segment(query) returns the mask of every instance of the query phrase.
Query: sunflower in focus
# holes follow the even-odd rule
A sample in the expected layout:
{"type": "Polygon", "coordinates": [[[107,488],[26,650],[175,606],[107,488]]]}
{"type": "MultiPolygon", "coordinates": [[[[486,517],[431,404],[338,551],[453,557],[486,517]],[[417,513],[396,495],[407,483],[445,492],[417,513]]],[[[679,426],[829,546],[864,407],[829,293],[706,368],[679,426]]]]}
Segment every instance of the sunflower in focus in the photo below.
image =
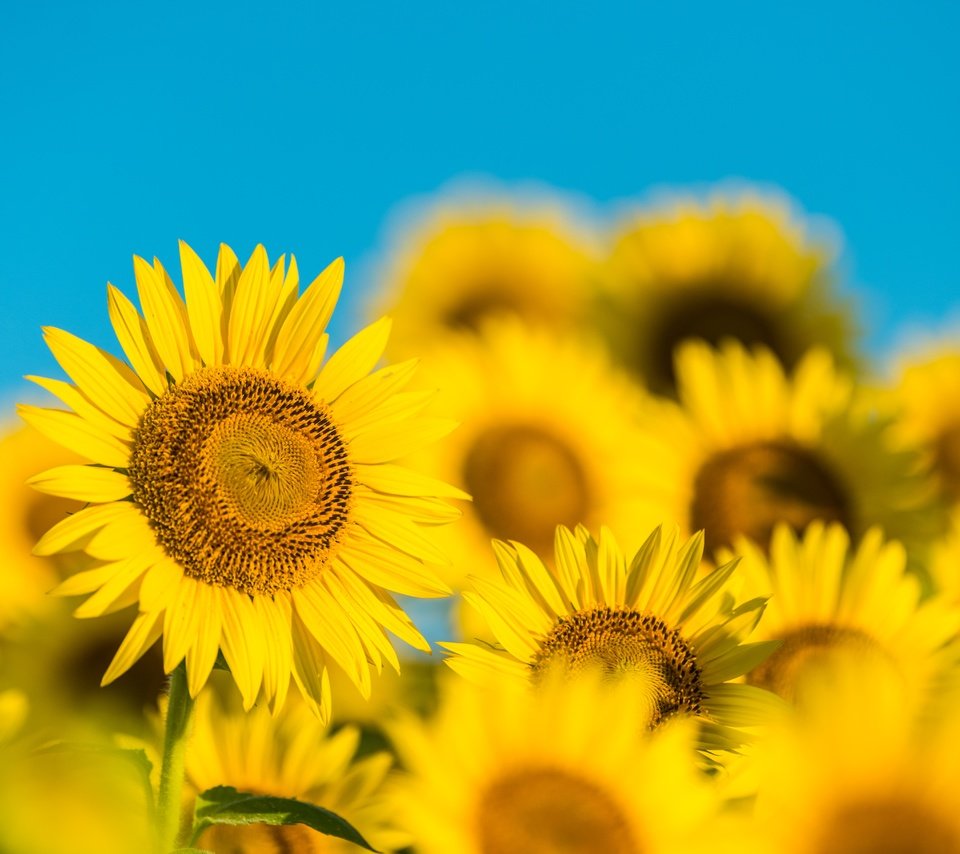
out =
{"type": "Polygon", "coordinates": [[[272,705],[282,705],[291,677],[320,716],[329,713],[328,657],[349,673],[362,692],[369,692],[371,666],[397,662],[384,628],[423,650],[429,647],[389,591],[436,597],[448,593],[433,568],[447,560],[423,530],[456,514],[441,498],[461,493],[389,462],[448,432],[451,422],[420,415],[429,398],[401,390],[414,371],[410,362],[373,371],[385,347],[390,324],[385,318],[363,330],[326,360],[327,326],[342,284],[343,262],[334,262],[299,296],[296,262],[270,264],[260,245],[245,266],[223,245],[213,276],[186,243],[181,245],[185,301],[160,262],[133,261],[142,315],[118,289],[108,285],[110,319],[131,366],[62,330],[46,329],[45,340],[72,382],[36,379],[73,411],[22,405],[21,414],[34,427],[82,455],[90,464],[61,467],[35,478],[48,494],[67,495],[90,504],[53,526],[34,548],[37,555],[84,552],[91,564],[59,585],[59,594],[88,596],[76,616],[92,617],[137,605],[136,617],[102,680],[107,684],[122,674],[162,636],[164,669],[169,672],[184,660],[191,696],[198,694],[221,651],[249,708],[261,692],[272,705]]]}
{"type": "Polygon", "coordinates": [[[407,772],[396,780],[394,794],[398,813],[422,854],[513,854],[589,854],[663,854],[703,850],[703,825],[717,810],[717,799],[706,778],[696,771],[692,728],[684,721],[650,735],[637,728],[635,721],[642,712],[639,696],[627,686],[599,683],[588,674],[576,681],[548,679],[536,693],[509,681],[480,687],[461,680],[449,680],[437,718],[427,723],[409,717],[393,727],[394,740],[407,772]]]}
{"type": "Polygon", "coordinates": [[[903,689],[912,695],[923,696],[940,669],[947,663],[945,645],[960,631],[960,608],[942,599],[921,600],[920,584],[916,576],[907,572],[905,551],[897,541],[884,542],[879,529],[868,530],[855,550],[850,548],[849,534],[839,525],[813,522],[800,539],[786,524],[776,527],[767,556],[762,548],[745,539],[737,540],[736,551],[743,558],[738,573],[744,595],[770,597],[754,636],[759,639],[783,641],[773,654],[747,674],[747,682],[775,692],[792,701],[808,672],[817,673],[837,657],[889,666],[903,681],[903,689]]]}
{"type": "Polygon", "coordinates": [[[504,199],[486,204],[480,202],[438,205],[413,233],[404,233],[386,266],[378,309],[396,319],[390,351],[402,357],[422,353],[425,346],[452,333],[475,332],[491,317],[505,315],[517,317],[532,326],[565,331],[581,323],[596,275],[597,256],[594,241],[556,201],[525,208],[504,199]]]}
{"type": "Polygon", "coordinates": [[[811,351],[789,375],[769,350],[749,351],[733,341],[716,350],[700,342],[689,342],[677,351],[678,405],[666,401],[649,404],[643,426],[670,448],[650,464],[648,495],[663,508],[666,517],[684,521],[688,530],[705,530],[707,556],[712,556],[719,547],[731,547],[738,536],[746,536],[766,549],[775,526],[783,521],[799,532],[816,519],[841,523],[856,540],[872,526],[880,526],[888,537],[902,541],[912,558],[922,553],[942,528],[942,508],[936,503],[933,486],[918,454],[893,439],[888,421],[873,417],[856,392],[849,377],[837,371],[827,352],[811,351]]]}
{"type": "Polygon", "coordinates": [[[756,840],[740,849],[748,854],[877,854],[957,854],[960,850],[960,815],[956,807],[956,794],[960,786],[960,725],[954,709],[950,714],[931,716],[904,698],[900,681],[889,669],[868,660],[836,662],[829,672],[804,686],[804,709],[758,752],[760,785],[756,812],[744,830],[756,840]]]}
{"type": "Polygon", "coordinates": [[[28,618],[41,616],[56,606],[46,594],[79,562],[72,554],[41,558],[31,554],[35,543],[49,527],[66,515],[82,508],[84,504],[75,498],[44,494],[28,487],[27,480],[40,469],[83,462],[80,456],[65,449],[30,427],[21,425],[15,427],[7,425],[0,434],[0,542],[4,569],[0,576],[0,633],[28,618]]]}
{"type": "Polygon", "coordinates": [[[573,339],[559,339],[508,320],[486,324],[478,336],[461,337],[437,348],[424,365],[424,380],[441,391],[437,406],[457,419],[461,425],[451,439],[424,452],[416,462],[434,476],[463,488],[473,499],[460,522],[440,532],[446,550],[453,556],[452,586],[460,587],[467,573],[497,572],[489,548],[490,539],[520,540],[545,560],[552,561],[555,526],[604,523],[626,541],[632,536],[638,516],[650,515],[644,490],[651,458],[658,457],[659,447],[635,426],[642,398],[629,381],[612,370],[601,348],[573,339]]]}
{"type": "Polygon", "coordinates": [[[766,691],[730,682],[764,662],[777,643],[743,643],[762,613],[762,598],[736,604],[727,584],[738,562],[732,561],[696,581],[703,553],[702,534],[680,543],[676,529],[665,536],[656,528],[629,563],[606,528],[597,540],[581,527],[574,531],[557,528],[555,570],[548,570],[532,551],[520,543],[493,542],[502,580],[472,577],[473,590],[463,594],[467,603],[482,615],[497,640],[495,647],[465,643],[441,644],[455,655],[446,661],[454,670],[477,681],[503,680],[534,684],[555,667],[569,674],[596,668],[613,681],[628,680],[642,701],[644,714],[636,719],[654,727],[677,715],[697,716],[703,721],[701,747],[706,750],[731,748],[744,739],[735,729],[762,725],[778,705],[766,691]]]}
{"type": "MultiPolygon", "coordinates": [[[[242,792],[296,799],[323,807],[346,819],[377,851],[392,851],[408,843],[406,835],[395,829],[382,785],[393,762],[386,752],[355,759],[360,739],[359,729],[344,726],[332,734],[303,703],[289,702],[275,718],[263,705],[245,713],[225,692],[206,690],[198,697],[194,730],[186,762],[189,798],[217,785],[229,785],[242,792]]],[[[351,843],[317,832],[305,825],[215,825],[206,829],[195,842],[198,848],[234,854],[281,854],[295,851],[304,854],[351,854],[359,849],[351,843]]]]}
{"type": "Polygon", "coordinates": [[[792,369],[807,350],[818,345],[828,349],[843,366],[851,365],[852,316],[833,289],[832,272],[833,251],[827,243],[809,238],[805,224],[792,215],[786,203],[751,192],[735,196],[716,195],[706,203],[684,198],[657,209],[640,211],[624,219],[617,228],[606,275],[609,291],[605,325],[617,358],[653,391],[670,397],[676,392],[673,351],[687,339],[702,339],[716,346],[730,337],[748,346],[761,345],[792,369]]]}
{"type": "Polygon", "coordinates": [[[884,396],[896,413],[896,430],[903,440],[920,446],[928,457],[943,498],[952,505],[960,506],[960,347],[944,345],[934,351],[903,362],[893,387],[884,396]]]}

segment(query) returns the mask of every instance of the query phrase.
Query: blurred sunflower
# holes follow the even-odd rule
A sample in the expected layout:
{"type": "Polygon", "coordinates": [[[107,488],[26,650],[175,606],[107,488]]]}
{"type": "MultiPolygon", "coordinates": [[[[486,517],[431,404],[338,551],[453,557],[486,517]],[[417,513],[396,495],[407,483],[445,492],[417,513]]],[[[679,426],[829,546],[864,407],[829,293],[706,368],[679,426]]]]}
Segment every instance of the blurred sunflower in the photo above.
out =
{"type": "Polygon", "coordinates": [[[637,719],[655,726],[676,715],[696,715],[704,722],[701,746],[706,750],[730,748],[744,737],[733,729],[760,725],[777,705],[766,691],[730,682],[761,664],[777,643],[742,643],[762,614],[762,598],[736,604],[727,586],[737,561],[729,562],[695,583],[703,554],[703,537],[699,534],[680,544],[676,530],[663,537],[660,528],[653,532],[629,563],[606,528],[596,540],[582,526],[574,532],[559,526],[556,536],[556,566],[551,572],[533,552],[520,543],[493,542],[503,580],[472,577],[473,590],[463,594],[466,602],[481,614],[498,641],[495,647],[465,643],[440,644],[456,654],[446,662],[455,670],[475,680],[505,679],[520,682],[539,681],[545,671],[557,666],[569,674],[596,667],[613,680],[630,681],[642,703],[644,714],[637,719]]]}
{"type": "MultiPolygon", "coordinates": [[[[395,829],[382,786],[393,760],[386,752],[355,760],[361,733],[355,727],[343,727],[331,734],[304,704],[290,702],[275,718],[264,705],[245,712],[222,692],[206,690],[198,697],[194,730],[186,761],[188,798],[221,784],[247,793],[292,798],[322,806],[348,820],[378,851],[392,851],[408,843],[406,836],[395,829]]],[[[198,848],[234,854],[281,854],[295,851],[304,854],[350,854],[359,850],[353,844],[319,833],[304,825],[275,826],[256,824],[243,826],[216,825],[205,830],[195,843],[198,848]]]]}
{"type": "Polygon", "coordinates": [[[82,458],[58,445],[28,426],[8,426],[1,429],[0,442],[0,543],[4,568],[0,576],[0,633],[30,617],[36,617],[55,608],[56,604],[47,594],[78,562],[75,556],[69,555],[41,558],[31,554],[35,543],[46,530],[66,515],[82,508],[83,502],[70,498],[42,494],[27,486],[27,479],[43,468],[82,462],[82,458]]]}
{"type": "Polygon", "coordinates": [[[642,435],[635,424],[641,403],[639,394],[625,378],[612,371],[601,349],[570,339],[559,340],[542,331],[531,331],[511,320],[486,324],[480,335],[451,340],[436,349],[424,365],[424,380],[441,391],[437,405],[462,424],[448,442],[430,448],[417,459],[418,465],[436,477],[461,487],[473,497],[461,521],[438,533],[446,551],[453,556],[452,586],[461,587],[466,573],[496,572],[489,546],[490,538],[520,540],[547,561],[552,560],[555,526],[604,523],[625,540],[631,537],[646,499],[643,490],[651,458],[658,456],[656,445],[642,435]]]}
{"type": "Polygon", "coordinates": [[[432,597],[448,592],[430,565],[447,559],[422,532],[421,523],[439,523],[457,515],[439,498],[462,493],[388,462],[449,431],[451,423],[419,415],[428,398],[400,390],[412,375],[412,362],[370,372],[380,359],[390,327],[385,318],[362,331],[324,362],[328,336],[324,332],[342,285],[343,262],[332,263],[299,297],[296,261],[286,271],[282,257],[272,268],[261,245],[242,268],[230,248],[222,246],[214,278],[187,244],[181,244],[185,302],[161,264],[135,258],[134,267],[143,315],[114,286],[108,286],[110,318],[133,368],[62,330],[47,329],[45,339],[73,383],[36,379],[74,411],[21,406],[25,420],[93,463],[61,467],[33,478],[44,491],[91,503],[47,531],[34,550],[40,555],[83,550],[96,564],[68,578],[57,590],[64,595],[93,594],[76,610],[79,617],[95,616],[138,604],[138,614],[103,679],[107,684],[122,674],[162,636],[166,672],[185,660],[190,694],[196,697],[221,650],[249,708],[262,690],[269,702],[282,706],[291,676],[319,715],[329,709],[328,656],[349,673],[363,693],[370,690],[370,667],[397,660],[384,628],[422,649],[428,646],[387,590],[432,597]]]}
{"type": "Polygon", "coordinates": [[[408,771],[396,780],[394,797],[398,813],[422,854],[513,854],[589,854],[668,854],[703,850],[703,824],[717,809],[717,799],[706,778],[696,772],[691,726],[681,721],[650,736],[635,726],[643,711],[638,695],[626,686],[612,686],[586,677],[575,681],[548,679],[537,693],[509,681],[480,687],[461,680],[449,680],[437,718],[427,724],[410,717],[393,727],[394,742],[408,771]]]}
{"type": "Polygon", "coordinates": [[[905,360],[901,363],[895,384],[884,397],[896,414],[895,430],[905,441],[920,446],[929,458],[932,470],[944,499],[954,505],[960,506],[960,348],[956,345],[944,344],[934,351],[905,360]]]}
{"type": "Polygon", "coordinates": [[[413,233],[408,230],[397,243],[382,275],[382,293],[376,309],[395,318],[394,334],[390,343],[391,352],[404,357],[422,353],[424,348],[450,334],[477,331],[488,318],[501,315],[517,316],[529,325],[564,331],[581,323],[596,275],[597,254],[593,239],[558,202],[549,201],[525,208],[506,199],[483,202],[439,204],[413,233]]]}
{"type": "Polygon", "coordinates": [[[849,534],[839,525],[813,522],[800,540],[786,524],[776,527],[767,557],[762,549],[746,539],[737,539],[736,550],[743,558],[738,572],[744,595],[770,597],[754,635],[757,639],[782,640],[782,645],[747,675],[748,683],[763,687],[792,700],[807,671],[815,672],[837,657],[863,662],[872,659],[892,667],[903,680],[904,690],[921,697],[929,690],[930,681],[945,664],[944,647],[960,631],[960,610],[955,603],[932,599],[921,604],[920,582],[907,572],[905,551],[897,541],[885,542],[879,529],[868,530],[855,550],[851,550],[849,534]]]}
{"type": "Polygon", "coordinates": [[[904,700],[901,681],[888,669],[868,660],[836,662],[830,672],[805,685],[803,711],[758,752],[760,785],[756,814],[748,819],[748,831],[757,837],[754,843],[741,846],[744,854],[840,854],[957,854],[960,850],[960,814],[955,805],[960,784],[960,723],[954,707],[949,714],[933,717],[920,713],[915,704],[904,700]]]}
{"type": "Polygon", "coordinates": [[[688,530],[705,529],[707,556],[743,535],[767,548],[775,524],[785,522],[799,532],[815,519],[840,522],[856,540],[872,526],[880,526],[888,537],[902,541],[912,558],[924,551],[943,526],[942,511],[918,454],[893,441],[887,420],[874,418],[860,402],[849,377],[837,372],[827,352],[811,351],[789,376],[768,350],[749,351],[733,341],[716,350],[700,342],[689,342],[677,351],[679,405],[664,401],[648,405],[644,425],[670,449],[650,464],[648,497],[660,506],[665,517],[684,521],[688,530]]]}
{"type": "Polygon", "coordinates": [[[683,198],[657,209],[644,210],[624,218],[617,229],[608,265],[609,301],[606,326],[617,357],[653,391],[670,396],[676,392],[673,351],[686,340],[694,338],[716,345],[729,338],[770,349],[789,369],[813,346],[824,346],[845,366],[851,365],[852,312],[832,290],[832,247],[807,237],[805,224],[792,215],[786,203],[750,192],[737,195],[716,195],[705,203],[683,198]]]}

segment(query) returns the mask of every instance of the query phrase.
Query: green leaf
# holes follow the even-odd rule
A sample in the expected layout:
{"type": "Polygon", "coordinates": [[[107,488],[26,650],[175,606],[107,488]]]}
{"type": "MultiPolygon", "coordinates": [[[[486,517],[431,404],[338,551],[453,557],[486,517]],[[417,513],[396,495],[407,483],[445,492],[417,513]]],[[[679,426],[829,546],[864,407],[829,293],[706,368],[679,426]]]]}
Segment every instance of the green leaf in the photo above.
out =
{"type": "Polygon", "coordinates": [[[336,814],[321,807],[295,799],[257,795],[240,792],[230,786],[218,786],[201,793],[196,800],[193,841],[197,840],[206,827],[218,824],[235,825],[261,824],[279,825],[304,824],[322,833],[349,841],[370,851],[375,851],[351,824],[336,814]]]}

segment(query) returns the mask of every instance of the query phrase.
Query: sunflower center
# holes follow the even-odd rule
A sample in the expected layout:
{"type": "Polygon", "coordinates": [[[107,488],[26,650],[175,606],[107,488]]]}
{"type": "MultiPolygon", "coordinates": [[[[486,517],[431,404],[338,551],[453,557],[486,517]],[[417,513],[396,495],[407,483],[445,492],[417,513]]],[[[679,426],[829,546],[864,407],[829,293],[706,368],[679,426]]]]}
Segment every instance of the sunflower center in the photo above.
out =
{"type": "Polygon", "coordinates": [[[934,447],[935,466],[940,475],[944,490],[949,498],[954,501],[960,500],[960,424],[945,429],[938,437],[934,447]]]}
{"type": "Polygon", "coordinates": [[[763,345],[772,351],[788,368],[795,362],[793,350],[785,338],[786,331],[771,313],[762,311],[745,301],[737,300],[718,292],[728,287],[722,281],[705,288],[705,292],[694,295],[688,294],[664,306],[659,315],[651,325],[651,333],[646,340],[648,373],[647,381],[651,389],[662,394],[676,394],[676,381],[674,355],[676,348],[687,339],[702,339],[716,347],[726,338],[735,339],[748,346],[763,345]]]}
{"type": "Polygon", "coordinates": [[[645,699],[651,727],[677,712],[700,713],[703,696],[701,676],[694,652],[676,629],[672,629],[654,615],[625,608],[600,607],[587,611],[581,611],[561,619],[540,642],[540,647],[531,664],[535,679],[545,670],[557,665],[574,672],[585,667],[598,667],[611,678],[628,678],[637,684],[645,699]]]}
{"type": "Polygon", "coordinates": [[[807,672],[821,668],[836,656],[855,656],[860,660],[869,657],[883,658],[883,651],[870,636],[856,628],[833,625],[807,625],[788,632],[784,635],[782,644],[760,665],[748,674],[747,682],[771,691],[792,702],[795,697],[797,686],[807,672]]]}
{"type": "Polygon", "coordinates": [[[612,796],[595,783],[558,768],[531,768],[521,770],[492,782],[481,795],[477,817],[479,850],[483,854],[590,854],[603,851],[607,854],[641,854],[642,850],[625,812],[612,796]]]}
{"type": "Polygon", "coordinates": [[[556,525],[563,524],[572,527],[586,519],[590,505],[589,491],[584,470],[577,456],[564,442],[538,427],[527,425],[512,425],[492,428],[481,434],[467,454],[464,467],[465,488],[473,495],[475,511],[488,532],[499,539],[520,541],[541,555],[551,554],[556,525]]]}
{"type": "Polygon", "coordinates": [[[151,521],[164,548],[192,578],[252,594],[270,594],[303,586],[326,566],[342,538],[348,522],[353,480],[345,443],[332,420],[328,407],[303,389],[259,369],[228,366],[201,369],[157,399],[145,411],[135,437],[129,471],[134,497],[151,521]]]}
{"type": "Polygon", "coordinates": [[[848,804],[837,810],[826,823],[815,850],[816,854],[908,854],[958,854],[960,850],[960,829],[924,804],[893,797],[887,799],[848,804]]]}
{"type": "Polygon", "coordinates": [[[517,300],[512,298],[509,290],[491,283],[474,288],[472,292],[463,295],[461,299],[450,306],[443,315],[443,322],[448,328],[458,331],[478,332],[486,320],[499,314],[517,313],[521,307],[517,300]]]}
{"type": "Polygon", "coordinates": [[[336,838],[320,835],[302,824],[276,826],[256,824],[239,826],[217,825],[211,826],[200,836],[198,843],[206,849],[227,854],[321,854],[338,850],[336,838]]]}
{"type": "Polygon", "coordinates": [[[808,450],[782,442],[769,441],[732,449],[718,454],[707,460],[696,476],[691,511],[691,524],[694,530],[704,529],[707,554],[711,554],[720,546],[731,546],[735,536],[744,535],[768,549],[773,529],[777,523],[784,522],[800,533],[814,520],[837,521],[849,529],[851,522],[847,496],[830,470],[808,450]]]}

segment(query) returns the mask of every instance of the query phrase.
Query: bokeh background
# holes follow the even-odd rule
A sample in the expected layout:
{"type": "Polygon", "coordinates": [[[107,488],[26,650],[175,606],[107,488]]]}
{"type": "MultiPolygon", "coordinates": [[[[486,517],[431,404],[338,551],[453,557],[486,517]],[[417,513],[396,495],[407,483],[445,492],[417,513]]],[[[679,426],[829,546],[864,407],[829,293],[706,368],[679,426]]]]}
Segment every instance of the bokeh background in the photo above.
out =
{"type": "Polygon", "coordinates": [[[868,351],[881,358],[915,331],[958,323],[956,237],[960,223],[960,112],[958,103],[960,6],[955,3],[812,3],[796,5],[761,3],[556,3],[321,3],[9,4],[0,30],[1,114],[0,399],[6,416],[14,399],[31,393],[22,374],[59,374],[41,340],[39,326],[52,324],[113,349],[105,308],[106,280],[133,292],[131,254],[157,255],[176,269],[177,238],[184,238],[212,265],[218,243],[225,240],[244,258],[258,241],[272,254],[294,251],[307,280],[339,253],[347,257],[349,307],[336,318],[341,338],[355,325],[391,228],[439,190],[467,181],[511,189],[549,185],[567,193],[589,216],[608,217],[622,201],[647,198],[666,186],[692,190],[736,178],[783,189],[809,214],[830,218],[843,236],[846,287],[858,295],[868,351]]]}

